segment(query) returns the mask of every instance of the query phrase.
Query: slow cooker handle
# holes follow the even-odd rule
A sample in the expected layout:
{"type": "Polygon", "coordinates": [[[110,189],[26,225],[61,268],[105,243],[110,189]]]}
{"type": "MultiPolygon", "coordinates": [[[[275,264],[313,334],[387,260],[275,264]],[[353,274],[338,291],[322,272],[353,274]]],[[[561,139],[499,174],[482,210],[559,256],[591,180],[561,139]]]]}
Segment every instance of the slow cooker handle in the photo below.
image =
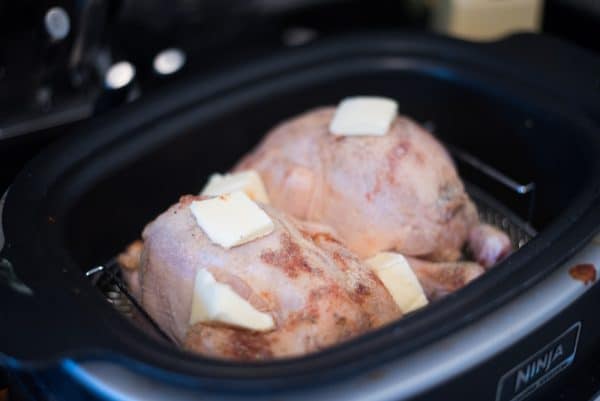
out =
{"type": "Polygon", "coordinates": [[[51,366],[65,356],[90,355],[101,349],[111,350],[117,342],[112,333],[102,326],[100,316],[97,320],[85,315],[85,306],[88,300],[83,300],[77,308],[78,296],[86,297],[83,292],[65,290],[58,286],[53,286],[53,291],[49,291],[47,287],[28,282],[20,277],[18,266],[11,261],[10,249],[5,249],[0,255],[0,319],[0,365],[6,365],[13,369],[36,369],[51,366]],[[63,330],[56,330],[57,325],[63,330]]]}
{"type": "Polygon", "coordinates": [[[80,360],[104,360],[123,359],[124,355],[141,358],[150,349],[159,354],[170,348],[168,344],[151,339],[141,330],[132,330],[133,323],[114,309],[83,273],[79,265],[50,241],[63,235],[64,226],[60,217],[47,214],[47,210],[22,210],[17,214],[6,214],[4,210],[15,210],[24,207],[22,200],[15,196],[18,188],[14,187],[2,197],[0,204],[0,229],[3,246],[0,250],[0,365],[6,365],[13,369],[36,370],[54,366],[65,358],[80,360]]]}
{"type": "MultiPolygon", "coordinates": [[[[132,330],[132,322],[117,312],[92,285],[77,266],[39,266],[35,269],[18,269],[23,264],[29,262],[14,258],[10,241],[7,236],[5,248],[0,251],[0,366],[5,365],[12,369],[35,370],[50,368],[66,358],[77,360],[122,360],[124,356],[141,357],[150,348],[159,353],[172,347],[165,342],[149,338],[142,330],[132,330]],[[31,272],[37,270],[37,274],[31,277],[31,272]],[[128,333],[125,337],[121,333],[128,333]]],[[[38,251],[32,246],[32,255],[38,251]]]]}
{"type": "MultiPolygon", "coordinates": [[[[30,260],[19,260],[14,257],[12,250],[17,247],[12,242],[3,224],[3,209],[7,196],[7,192],[0,200],[0,365],[5,365],[13,369],[37,369],[52,366],[65,357],[92,357],[96,355],[104,359],[118,353],[125,353],[131,346],[117,336],[117,327],[113,330],[107,329],[106,325],[119,325],[113,321],[115,314],[109,304],[104,308],[99,308],[97,303],[104,303],[99,294],[84,287],[90,286],[79,270],[56,266],[39,266],[35,269],[19,269],[19,266],[32,265],[30,260]],[[65,281],[72,284],[65,288],[65,281]],[[56,330],[57,326],[63,330],[56,330]]],[[[30,256],[38,252],[33,237],[31,243],[26,245],[30,247],[30,256]]],[[[4,216],[6,224],[9,218],[4,216]]],[[[124,318],[122,324],[128,324],[124,318]]]]}

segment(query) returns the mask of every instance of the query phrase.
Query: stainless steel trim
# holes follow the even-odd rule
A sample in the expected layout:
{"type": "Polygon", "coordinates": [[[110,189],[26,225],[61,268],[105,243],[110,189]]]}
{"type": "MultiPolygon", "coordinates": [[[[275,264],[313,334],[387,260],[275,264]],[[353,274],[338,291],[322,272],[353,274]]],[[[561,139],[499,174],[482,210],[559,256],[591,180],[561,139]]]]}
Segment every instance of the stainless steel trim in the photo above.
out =
{"type": "Polygon", "coordinates": [[[104,266],[100,265],[86,271],[84,275],[87,277],[89,277],[101,272],[104,271],[104,266]]]}
{"type": "Polygon", "coordinates": [[[474,156],[456,147],[446,144],[446,146],[454,156],[469,164],[474,168],[498,182],[509,188],[513,191],[519,194],[526,194],[535,190],[536,185],[533,181],[526,184],[522,184],[513,179],[492,166],[491,166],[474,156]]]}
{"type": "MultiPolygon", "coordinates": [[[[578,263],[591,263],[600,267],[600,234],[575,256],[541,282],[522,295],[480,320],[442,340],[418,351],[403,360],[393,362],[351,380],[337,382],[334,386],[316,388],[276,397],[290,401],[311,399],[382,401],[406,399],[447,381],[499,353],[545,323],[593,287],[573,279],[569,274],[569,268],[578,263]]],[[[86,362],[80,365],[68,359],[66,363],[70,372],[89,388],[114,400],[198,400],[198,395],[183,388],[154,381],[122,366],[107,362],[86,362]]],[[[224,400],[223,395],[203,394],[203,400],[224,400]]],[[[230,396],[229,400],[238,400],[243,398],[230,396]]]]}

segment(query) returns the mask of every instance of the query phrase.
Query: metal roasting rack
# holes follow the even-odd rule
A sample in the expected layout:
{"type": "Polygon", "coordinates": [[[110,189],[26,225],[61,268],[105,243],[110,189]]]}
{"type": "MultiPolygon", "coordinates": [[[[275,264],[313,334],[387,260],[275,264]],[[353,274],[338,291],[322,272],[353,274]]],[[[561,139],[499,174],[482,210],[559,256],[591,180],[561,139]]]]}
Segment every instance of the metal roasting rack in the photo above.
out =
{"type": "Polygon", "coordinates": [[[108,303],[112,305],[114,309],[140,326],[147,326],[153,330],[158,337],[169,342],[173,341],[148,314],[129,291],[121,275],[121,270],[116,258],[113,258],[103,265],[99,265],[87,271],[85,276],[90,278],[94,286],[99,289],[104,296],[108,303]]]}
{"type": "MultiPolygon", "coordinates": [[[[96,266],[85,272],[85,276],[89,278],[94,286],[99,289],[107,301],[112,305],[114,309],[140,326],[150,327],[157,336],[169,342],[173,342],[170,338],[146,312],[129,291],[126,284],[121,276],[121,270],[116,257],[103,264],[96,266]]],[[[466,184],[467,191],[478,208],[480,220],[485,223],[501,228],[510,238],[514,249],[519,249],[535,236],[536,232],[529,223],[524,221],[490,195],[475,186],[466,184]]],[[[463,162],[487,176],[491,179],[520,195],[529,194],[529,217],[532,213],[535,188],[535,183],[521,184],[469,154],[453,147],[448,147],[454,158],[463,162]]]]}

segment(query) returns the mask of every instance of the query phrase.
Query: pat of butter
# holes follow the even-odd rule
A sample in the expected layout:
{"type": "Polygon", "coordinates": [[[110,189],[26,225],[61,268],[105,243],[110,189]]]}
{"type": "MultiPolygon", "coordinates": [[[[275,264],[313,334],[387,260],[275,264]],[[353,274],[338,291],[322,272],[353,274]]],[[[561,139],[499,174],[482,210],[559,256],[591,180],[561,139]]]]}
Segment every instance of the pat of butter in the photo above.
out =
{"type": "Polygon", "coordinates": [[[199,226],[204,231],[211,241],[227,249],[246,243],[269,234],[274,230],[274,224],[267,214],[242,191],[238,191],[201,201],[193,201],[189,207],[199,226]]]}
{"type": "Polygon", "coordinates": [[[268,204],[269,200],[265,187],[259,174],[254,170],[249,170],[236,173],[223,175],[219,174],[212,174],[208,182],[202,191],[200,195],[216,196],[237,191],[244,191],[252,200],[263,203],[268,204]]]}
{"type": "Polygon", "coordinates": [[[228,285],[217,282],[211,273],[204,269],[199,269],[196,275],[190,319],[189,321],[190,325],[200,322],[217,322],[246,329],[257,331],[267,331],[273,329],[275,326],[273,318],[268,314],[257,310],[250,303],[235,292],[228,285]]]}
{"type": "Polygon", "coordinates": [[[366,135],[377,136],[383,136],[388,132],[392,123],[396,117],[398,107],[396,102],[392,99],[381,97],[351,97],[343,100],[338,106],[329,128],[330,132],[335,135],[354,136],[366,135]]]}
{"type": "Polygon", "coordinates": [[[407,313],[427,305],[428,301],[422,287],[407,261],[401,254],[388,252],[381,252],[366,261],[384,285],[394,300],[403,312],[407,313]]]}

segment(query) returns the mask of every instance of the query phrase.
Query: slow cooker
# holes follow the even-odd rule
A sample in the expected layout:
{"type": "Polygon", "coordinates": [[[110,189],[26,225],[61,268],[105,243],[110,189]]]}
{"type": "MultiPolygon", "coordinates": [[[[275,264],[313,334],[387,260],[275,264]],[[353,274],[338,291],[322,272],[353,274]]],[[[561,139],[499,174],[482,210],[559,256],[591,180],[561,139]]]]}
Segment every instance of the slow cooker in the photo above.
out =
{"type": "MultiPolygon", "coordinates": [[[[2,198],[0,218],[0,361],[18,379],[29,396],[126,400],[203,399],[451,400],[456,399],[496,400],[551,399],[561,388],[575,382],[581,369],[598,369],[600,329],[597,309],[600,293],[596,284],[600,259],[600,57],[557,39],[538,35],[516,35],[495,43],[475,44],[429,34],[384,31],[330,37],[312,44],[268,53],[239,65],[184,79],[77,127],[77,134],[58,141],[25,166],[2,198]],[[197,193],[210,172],[226,170],[276,123],[317,105],[332,104],[355,93],[370,93],[397,98],[401,112],[425,124],[447,145],[486,219],[510,230],[520,249],[473,284],[395,323],[320,352],[302,357],[258,363],[241,363],[211,359],[181,351],[164,340],[139,329],[126,315],[134,305],[114,270],[113,257],[140,232],[142,226],[184,193],[197,193]]],[[[595,383],[585,389],[588,399],[600,386],[595,383]]]]}

